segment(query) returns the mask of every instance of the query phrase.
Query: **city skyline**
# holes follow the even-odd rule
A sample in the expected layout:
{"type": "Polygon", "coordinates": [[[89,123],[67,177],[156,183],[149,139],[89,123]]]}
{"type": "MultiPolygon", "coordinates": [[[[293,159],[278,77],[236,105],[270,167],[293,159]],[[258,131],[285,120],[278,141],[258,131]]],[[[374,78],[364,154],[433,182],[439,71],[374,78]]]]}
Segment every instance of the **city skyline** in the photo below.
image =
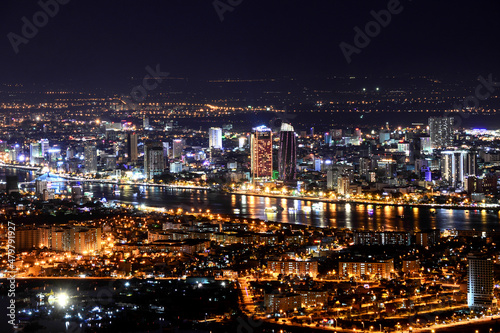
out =
{"type": "Polygon", "coordinates": [[[237,332],[258,333],[347,332],[500,333],[500,45],[498,41],[500,2],[492,0],[432,2],[428,0],[340,1],[148,0],[136,1],[6,0],[0,3],[0,196],[0,332],[81,333],[130,332],[237,332]]]}

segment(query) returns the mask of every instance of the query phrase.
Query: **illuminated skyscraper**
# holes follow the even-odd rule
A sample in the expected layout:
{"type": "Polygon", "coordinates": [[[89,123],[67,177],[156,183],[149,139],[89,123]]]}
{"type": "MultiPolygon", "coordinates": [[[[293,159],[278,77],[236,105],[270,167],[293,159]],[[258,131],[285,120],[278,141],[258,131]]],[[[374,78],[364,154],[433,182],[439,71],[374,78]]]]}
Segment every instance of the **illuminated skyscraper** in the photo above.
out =
{"type": "Polygon", "coordinates": [[[279,176],[281,180],[286,181],[291,181],[296,179],[296,137],[294,129],[291,125],[286,123],[282,123],[280,131],[280,142],[278,160],[278,166],[279,176]]]}
{"type": "Polygon", "coordinates": [[[473,176],[477,174],[477,160],[476,153],[472,151],[455,150],[457,151],[443,151],[441,157],[441,171],[442,179],[449,183],[453,187],[463,187],[466,176],[473,176]]]}
{"type": "Polygon", "coordinates": [[[155,175],[160,175],[164,172],[165,166],[165,159],[163,153],[163,145],[160,141],[159,143],[150,143],[145,146],[144,155],[144,171],[146,179],[153,179],[155,175]]]}
{"type": "Polygon", "coordinates": [[[85,172],[88,173],[96,173],[97,171],[97,153],[96,146],[90,143],[85,146],[84,150],[85,166],[85,172]]]}
{"type": "Polygon", "coordinates": [[[168,159],[168,157],[170,154],[170,146],[168,142],[162,142],[163,149],[164,155],[164,157],[168,159]]]}
{"type": "Polygon", "coordinates": [[[467,257],[468,269],[468,282],[467,303],[470,308],[487,308],[492,307],[494,280],[494,276],[493,263],[491,257],[470,255],[467,257]]]}
{"type": "Polygon", "coordinates": [[[453,145],[453,131],[454,117],[429,117],[429,126],[431,145],[432,149],[439,148],[445,148],[453,145]]]}
{"type": "Polygon", "coordinates": [[[172,151],[172,156],[173,158],[177,158],[181,157],[185,142],[184,139],[175,139],[173,140],[172,151]]]}
{"type": "Polygon", "coordinates": [[[138,157],[138,137],[136,133],[130,133],[128,134],[127,143],[127,152],[129,160],[129,161],[133,162],[137,161],[138,157]]]}
{"type": "Polygon", "coordinates": [[[47,139],[42,139],[40,140],[41,148],[41,154],[43,158],[45,158],[47,153],[48,153],[50,147],[49,140],[47,139]]]}
{"type": "Polygon", "coordinates": [[[209,129],[209,148],[212,149],[222,149],[222,129],[220,128],[213,127],[209,129]]]}
{"type": "Polygon", "coordinates": [[[34,165],[35,164],[39,163],[42,157],[41,143],[31,143],[30,146],[30,164],[34,165]]]}
{"type": "Polygon", "coordinates": [[[261,127],[253,128],[254,132],[251,136],[251,170],[252,178],[271,177],[273,172],[272,159],[272,134],[271,129],[264,126],[259,126],[261,127]]]}

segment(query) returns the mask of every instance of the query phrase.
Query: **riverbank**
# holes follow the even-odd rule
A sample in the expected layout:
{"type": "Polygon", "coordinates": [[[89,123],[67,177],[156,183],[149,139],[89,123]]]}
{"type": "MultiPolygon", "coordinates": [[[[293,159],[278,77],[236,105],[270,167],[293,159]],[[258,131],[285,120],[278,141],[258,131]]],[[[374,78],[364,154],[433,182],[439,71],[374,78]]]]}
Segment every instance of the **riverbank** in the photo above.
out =
{"type": "Polygon", "coordinates": [[[229,191],[230,194],[244,195],[264,197],[277,198],[316,202],[320,202],[336,204],[344,204],[349,203],[356,204],[380,206],[390,206],[407,207],[411,208],[416,207],[425,207],[430,209],[437,208],[464,210],[489,210],[500,211],[500,205],[477,206],[469,205],[461,205],[433,204],[411,203],[394,203],[382,201],[368,201],[348,199],[333,199],[316,197],[296,196],[283,195],[262,193],[258,192],[234,191],[229,191]]]}
{"type": "MultiPolygon", "coordinates": [[[[51,174],[66,180],[69,182],[72,181],[79,182],[98,183],[121,186],[126,186],[124,185],[133,186],[156,187],[171,188],[182,189],[205,190],[210,190],[210,187],[206,186],[186,185],[163,184],[153,183],[124,182],[119,180],[99,179],[93,179],[78,177],[74,177],[63,174],[51,172],[51,174]]],[[[11,169],[15,169],[32,171],[40,171],[42,168],[22,165],[18,165],[10,164],[0,163],[0,168],[11,169]]]]}
{"type": "MultiPolygon", "coordinates": [[[[462,205],[436,204],[412,203],[397,203],[384,201],[347,199],[334,199],[317,197],[297,196],[274,194],[258,192],[240,191],[228,191],[229,194],[246,195],[284,199],[299,200],[315,202],[321,202],[337,204],[345,204],[347,203],[380,206],[390,206],[407,207],[411,208],[416,207],[423,207],[431,209],[436,208],[460,210],[487,210],[500,211],[500,204],[462,205]]],[[[119,186],[124,185],[135,186],[156,187],[201,190],[210,190],[209,186],[183,185],[162,184],[152,183],[122,182],[117,180],[99,179],[92,179],[77,177],[73,177],[56,173],[53,174],[69,181],[74,181],[94,183],[100,183],[119,186]]],[[[0,163],[0,167],[28,170],[32,171],[39,170],[40,168],[28,166],[0,163]]]]}

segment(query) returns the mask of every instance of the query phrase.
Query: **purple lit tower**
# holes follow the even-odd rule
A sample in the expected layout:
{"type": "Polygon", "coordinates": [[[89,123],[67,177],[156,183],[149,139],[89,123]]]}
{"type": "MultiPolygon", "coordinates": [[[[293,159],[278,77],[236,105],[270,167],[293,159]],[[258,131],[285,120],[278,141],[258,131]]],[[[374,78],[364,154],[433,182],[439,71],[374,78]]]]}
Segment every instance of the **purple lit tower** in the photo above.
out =
{"type": "Polygon", "coordinates": [[[296,135],[293,128],[290,124],[286,123],[282,123],[280,131],[280,142],[278,158],[278,164],[279,178],[284,181],[292,181],[296,179],[296,135]]]}

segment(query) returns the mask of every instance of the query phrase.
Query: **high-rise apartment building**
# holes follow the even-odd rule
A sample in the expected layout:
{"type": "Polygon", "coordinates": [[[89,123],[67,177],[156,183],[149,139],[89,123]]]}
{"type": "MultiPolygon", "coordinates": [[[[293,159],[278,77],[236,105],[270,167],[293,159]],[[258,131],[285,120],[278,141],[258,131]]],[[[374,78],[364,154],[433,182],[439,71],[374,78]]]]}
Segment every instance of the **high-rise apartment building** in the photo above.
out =
{"type": "Polygon", "coordinates": [[[271,177],[273,172],[272,153],[272,134],[271,129],[264,126],[259,126],[261,127],[253,128],[253,132],[251,136],[251,174],[253,178],[271,177]]]}
{"type": "Polygon", "coordinates": [[[96,173],[97,171],[97,150],[95,145],[89,143],[85,146],[84,150],[85,168],[85,172],[88,173],[96,173]]]}
{"type": "Polygon", "coordinates": [[[183,149],[184,149],[185,142],[184,139],[174,139],[172,145],[172,156],[173,158],[177,158],[181,157],[183,149]]]}
{"type": "Polygon", "coordinates": [[[37,247],[39,242],[39,233],[37,228],[33,227],[29,227],[27,228],[23,228],[16,230],[15,237],[16,250],[30,250],[37,247]]]}
{"type": "Polygon", "coordinates": [[[470,308],[487,308],[492,306],[494,281],[493,261],[490,257],[479,255],[469,255],[467,259],[468,265],[468,282],[467,303],[470,308]]]}
{"type": "Polygon", "coordinates": [[[337,193],[340,195],[344,195],[344,196],[349,194],[349,190],[350,180],[349,176],[346,175],[342,175],[338,177],[337,182],[337,193]]]}
{"type": "Polygon", "coordinates": [[[72,228],[72,240],[71,244],[73,252],[80,254],[85,254],[90,253],[96,251],[100,251],[101,247],[101,228],[72,228]]]}
{"type": "Polygon", "coordinates": [[[453,131],[454,117],[429,117],[429,126],[431,145],[432,149],[439,148],[445,148],[453,145],[453,131]]]}
{"type": "Polygon", "coordinates": [[[316,277],[318,273],[318,262],[314,261],[302,261],[288,260],[284,261],[268,260],[267,263],[267,269],[270,274],[279,275],[279,274],[288,275],[292,274],[300,276],[308,275],[312,277],[316,277]]]}
{"type": "Polygon", "coordinates": [[[387,231],[353,231],[354,244],[357,245],[367,246],[378,245],[400,245],[411,246],[411,233],[407,232],[387,231]]]}
{"type": "Polygon", "coordinates": [[[377,260],[355,261],[343,261],[339,262],[339,275],[344,277],[351,276],[349,277],[366,278],[364,277],[370,278],[371,277],[381,279],[391,279],[391,275],[394,271],[394,259],[388,259],[384,260],[377,260]]]}
{"type": "Polygon", "coordinates": [[[145,146],[144,153],[144,173],[146,179],[153,179],[155,175],[160,175],[164,172],[165,166],[165,159],[163,153],[163,145],[160,141],[159,143],[149,143],[145,146]]]}
{"type": "Polygon", "coordinates": [[[280,133],[280,142],[278,160],[278,166],[279,176],[281,180],[288,181],[292,181],[296,179],[296,160],[297,156],[296,149],[296,135],[294,129],[291,125],[286,123],[282,123],[280,133]]]}
{"type": "Polygon", "coordinates": [[[39,163],[40,161],[43,157],[42,152],[42,148],[40,143],[31,143],[30,146],[30,164],[33,165],[39,163]]]}
{"type": "Polygon", "coordinates": [[[209,148],[212,149],[222,149],[222,129],[217,127],[213,127],[209,129],[209,148]]]}
{"type": "Polygon", "coordinates": [[[472,151],[455,150],[457,151],[443,151],[441,154],[441,171],[442,179],[447,182],[451,186],[457,188],[463,187],[467,176],[473,176],[477,174],[477,160],[476,153],[472,151]]]}
{"type": "Polygon", "coordinates": [[[128,134],[127,143],[127,150],[128,158],[130,162],[134,162],[137,161],[138,157],[138,135],[135,133],[130,133],[128,134]]]}
{"type": "Polygon", "coordinates": [[[15,236],[16,245],[16,249],[21,250],[32,250],[30,249],[49,247],[50,249],[51,243],[50,244],[51,237],[51,231],[50,227],[42,226],[44,227],[35,227],[30,226],[28,227],[24,227],[17,230],[15,236]]]}
{"type": "Polygon", "coordinates": [[[44,159],[50,148],[49,140],[47,139],[42,139],[40,140],[41,148],[41,154],[44,159]]]}
{"type": "Polygon", "coordinates": [[[166,157],[167,159],[170,154],[170,146],[168,142],[162,142],[163,150],[165,159],[166,157]]]}
{"type": "Polygon", "coordinates": [[[371,167],[372,163],[370,158],[364,157],[363,157],[359,159],[359,174],[364,177],[367,178],[372,168],[371,167]]]}

